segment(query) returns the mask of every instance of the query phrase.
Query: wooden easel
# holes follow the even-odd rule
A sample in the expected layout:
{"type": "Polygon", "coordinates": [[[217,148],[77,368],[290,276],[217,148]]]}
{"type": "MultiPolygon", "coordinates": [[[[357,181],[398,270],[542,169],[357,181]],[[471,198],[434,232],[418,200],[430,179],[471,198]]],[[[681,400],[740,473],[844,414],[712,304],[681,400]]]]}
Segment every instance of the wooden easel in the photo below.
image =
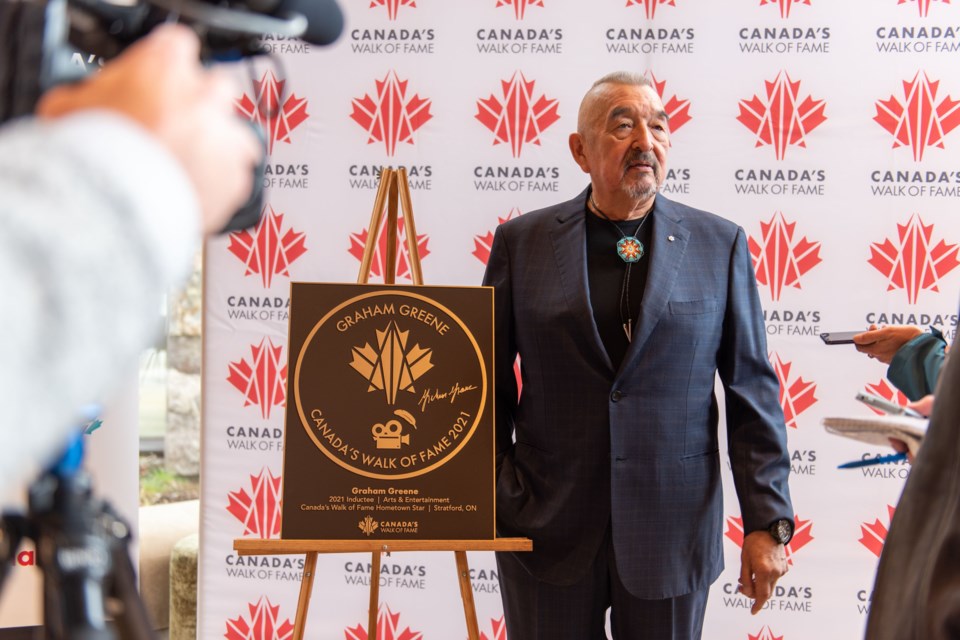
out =
{"type": "MultiPolygon", "coordinates": [[[[466,551],[532,551],[532,541],[527,538],[496,538],[489,540],[290,540],[234,539],[234,549],[241,556],[256,555],[306,554],[292,640],[303,640],[318,553],[370,552],[372,556],[367,636],[371,640],[377,640],[379,601],[379,588],[382,554],[397,551],[454,551],[456,566],[469,640],[480,640],[466,551]]],[[[368,284],[373,255],[378,242],[385,207],[387,211],[387,249],[385,259],[384,284],[395,284],[397,259],[398,203],[403,207],[405,231],[412,284],[422,285],[423,281],[408,181],[405,169],[382,168],[357,283],[368,284]]]]}

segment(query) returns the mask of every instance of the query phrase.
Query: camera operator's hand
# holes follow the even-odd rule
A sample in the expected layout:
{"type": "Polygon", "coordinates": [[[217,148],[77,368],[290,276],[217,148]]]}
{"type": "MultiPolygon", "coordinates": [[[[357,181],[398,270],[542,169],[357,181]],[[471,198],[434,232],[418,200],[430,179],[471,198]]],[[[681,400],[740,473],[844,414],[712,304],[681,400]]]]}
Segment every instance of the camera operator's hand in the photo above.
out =
{"type": "Polygon", "coordinates": [[[103,67],[100,72],[75,85],[54,88],[43,96],[36,112],[41,117],[55,117],[89,109],[105,109],[121,113],[145,127],[176,157],[194,185],[201,211],[203,231],[209,234],[222,229],[231,216],[250,197],[254,169],[263,151],[252,130],[234,114],[233,100],[239,90],[224,72],[203,68],[199,61],[200,44],[195,34],[187,27],[172,24],[160,26],[103,67]]]}

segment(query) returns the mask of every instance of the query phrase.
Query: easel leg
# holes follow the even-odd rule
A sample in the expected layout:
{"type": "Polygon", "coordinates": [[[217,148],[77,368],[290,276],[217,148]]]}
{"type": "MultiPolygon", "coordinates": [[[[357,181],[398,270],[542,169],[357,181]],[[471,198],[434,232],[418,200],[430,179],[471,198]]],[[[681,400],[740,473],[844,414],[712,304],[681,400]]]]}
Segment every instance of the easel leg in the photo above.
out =
{"type": "Polygon", "coordinates": [[[302,640],[304,635],[305,623],[311,595],[318,552],[308,552],[305,558],[305,562],[302,576],[300,593],[296,615],[294,631],[292,636],[293,640],[302,640]]]}
{"type": "Polygon", "coordinates": [[[381,552],[377,551],[372,553],[372,567],[370,577],[370,595],[367,640],[378,640],[378,635],[377,623],[379,608],[379,580],[381,568],[381,552]]]}
{"type": "Polygon", "coordinates": [[[455,551],[458,578],[463,602],[466,623],[469,640],[479,640],[479,631],[468,564],[465,551],[455,551]]]}

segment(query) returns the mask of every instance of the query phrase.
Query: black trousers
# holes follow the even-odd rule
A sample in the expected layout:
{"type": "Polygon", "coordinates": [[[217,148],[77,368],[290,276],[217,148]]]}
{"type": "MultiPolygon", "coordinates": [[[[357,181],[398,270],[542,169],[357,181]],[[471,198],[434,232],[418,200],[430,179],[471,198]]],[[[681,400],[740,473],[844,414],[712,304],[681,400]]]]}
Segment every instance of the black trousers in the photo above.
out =
{"type": "Polygon", "coordinates": [[[568,586],[558,586],[538,580],[522,567],[513,553],[496,553],[508,640],[606,640],[606,613],[609,608],[613,640],[700,640],[709,589],[662,600],[644,600],[635,597],[626,590],[618,574],[611,536],[609,532],[593,564],[580,581],[568,586]]]}

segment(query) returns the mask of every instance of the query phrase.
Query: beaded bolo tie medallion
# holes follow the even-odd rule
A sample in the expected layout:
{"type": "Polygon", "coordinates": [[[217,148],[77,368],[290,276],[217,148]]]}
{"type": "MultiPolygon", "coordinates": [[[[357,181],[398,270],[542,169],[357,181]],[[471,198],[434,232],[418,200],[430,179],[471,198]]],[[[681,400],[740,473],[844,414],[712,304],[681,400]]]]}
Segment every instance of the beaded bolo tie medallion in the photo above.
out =
{"type": "Polygon", "coordinates": [[[626,265],[624,276],[621,287],[619,311],[622,325],[628,343],[632,342],[632,314],[629,295],[631,269],[632,265],[640,260],[645,254],[645,248],[642,242],[637,237],[642,227],[652,212],[648,212],[642,219],[632,234],[628,235],[610,218],[598,207],[591,192],[590,202],[596,212],[616,229],[621,237],[616,244],[617,254],[626,265]]]}

